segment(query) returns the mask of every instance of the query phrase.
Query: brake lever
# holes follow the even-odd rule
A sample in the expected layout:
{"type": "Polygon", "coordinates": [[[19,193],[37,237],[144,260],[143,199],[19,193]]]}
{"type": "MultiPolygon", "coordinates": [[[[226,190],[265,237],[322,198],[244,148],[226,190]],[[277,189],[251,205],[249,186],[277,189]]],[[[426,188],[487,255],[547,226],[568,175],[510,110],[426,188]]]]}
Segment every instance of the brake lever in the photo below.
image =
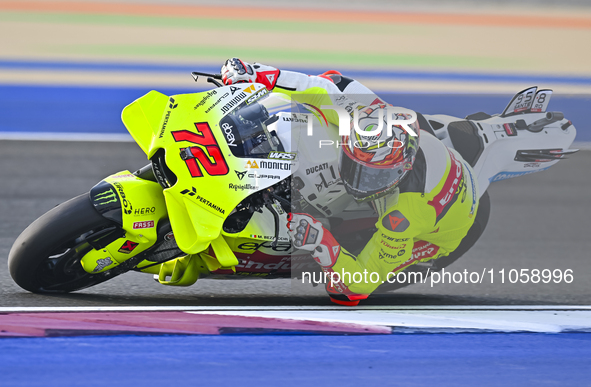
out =
{"type": "Polygon", "coordinates": [[[221,73],[217,73],[215,74],[195,71],[191,73],[196,83],[197,81],[199,76],[202,76],[220,80],[222,80],[222,76],[221,73]]]}

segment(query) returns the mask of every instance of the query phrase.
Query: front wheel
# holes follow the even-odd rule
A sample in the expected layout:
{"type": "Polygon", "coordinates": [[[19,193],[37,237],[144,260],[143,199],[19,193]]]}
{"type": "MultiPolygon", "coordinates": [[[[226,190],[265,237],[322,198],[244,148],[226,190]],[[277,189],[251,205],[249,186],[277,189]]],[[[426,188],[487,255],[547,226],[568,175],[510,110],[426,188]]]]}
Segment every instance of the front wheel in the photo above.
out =
{"type": "Polygon", "coordinates": [[[83,269],[80,261],[92,248],[89,242],[94,234],[117,225],[101,216],[95,209],[87,193],[59,205],[43,215],[26,228],[16,240],[9,254],[8,263],[10,273],[15,282],[24,289],[36,293],[62,293],[83,289],[105,281],[116,275],[114,271],[92,274],[88,273],[83,269]]]}

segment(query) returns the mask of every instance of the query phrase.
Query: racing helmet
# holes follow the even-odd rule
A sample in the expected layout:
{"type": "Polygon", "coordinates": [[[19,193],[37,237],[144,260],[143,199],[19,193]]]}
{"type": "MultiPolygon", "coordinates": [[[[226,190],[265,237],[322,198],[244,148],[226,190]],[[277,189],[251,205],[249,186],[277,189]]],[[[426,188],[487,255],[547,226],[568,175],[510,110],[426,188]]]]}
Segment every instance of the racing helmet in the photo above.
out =
{"type": "MultiPolygon", "coordinates": [[[[358,203],[377,199],[393,191],[398,185],[411,172],[420,141],[418,136],[411,136],[402,126],[393,126],[390,135],[386,129],[387,125],[386,115],[378,111],[385,105],[374,105],[360,109],[359,114],[358,127],[360,131],[367,132],[375,131],[379,126],[379,120],[383,120],[382,130],[378,134],[363,135],[357,132],[351,123],[350,136],[343,136],[341,150],[339,158],[339,172],[346,191],[355,198],[358,203]]],[[[401,119],[411,118],[399,112],[401,119]]],[[[419,128],[414,122],[412,125],[417,133],[419,128]]]]}

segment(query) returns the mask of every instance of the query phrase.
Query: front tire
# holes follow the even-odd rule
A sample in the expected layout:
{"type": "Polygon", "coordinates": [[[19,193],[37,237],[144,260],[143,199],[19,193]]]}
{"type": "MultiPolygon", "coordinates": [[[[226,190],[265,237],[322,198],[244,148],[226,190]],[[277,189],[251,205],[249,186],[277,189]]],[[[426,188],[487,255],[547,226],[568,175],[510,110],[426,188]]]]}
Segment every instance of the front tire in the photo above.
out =
{"type": "Polygon", "coordinates": [[[103,217],[96,211],[90,200],[88,192],[57,206],[43,215],[26,228],[15,241],[9,254],[8,263],[10,273],[15,282],[24,289],[36,293],[63,293],[83,289],[105,281],[113,277],[114,273],[105,272],[94,274],[87,273],[82,267],[80,261],[92,248],[88,242],[90,236],[102,230],[116,225],[103,217]]]}

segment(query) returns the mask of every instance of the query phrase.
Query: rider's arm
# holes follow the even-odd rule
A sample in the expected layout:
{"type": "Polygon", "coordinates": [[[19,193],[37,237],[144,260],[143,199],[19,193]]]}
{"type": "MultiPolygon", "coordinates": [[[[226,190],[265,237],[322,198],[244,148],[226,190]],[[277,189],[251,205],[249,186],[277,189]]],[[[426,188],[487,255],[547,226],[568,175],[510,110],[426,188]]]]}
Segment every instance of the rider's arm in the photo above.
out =
{"type": "MultiPolygon", "coordinates": [[[[308,75],[302,73],[284,70],[280,70],[276,68],[258,63],[250,64],[237,58],[227,59],[221,70],[223,83],[227,85],[243,82],[251,83],[255,82],[264,84],[268,89],[289,94],[296,92],[304,92],[308,90],[317,90],[332,96],[340,96],[345,94],[360,103],[366,106],[382,102],[380,98],[368,88],[352,78],[346,77],[335,71],[330,71],[318,76],[308,75]]],[[[340,99],[340,104],[345,105],[346,100],[340,99]]]]}
{"type": "Polygon", "coordinates": [[[377,230],[360,254],[356,256],[345,249],[321,224],[308,215],[298,214],[293,215],[290,228],[295,234],[295,246],[301,249],[312,251],[313,256],[330,278],[338,278],[334,288],[341,293],[346,295],[357,294],[370,294],[380,285],[391,278],[389,273],[401,271],[413,262],[412,253],[415,237],[421,233],[422,227],[421,222],[411,220],[412,216],[412,209],[398,210],[391,202],[397,198],[390,198],[387,203],[385,199],[376,203],[383,211],[378,210],[380,217],[376,224],[377,230]],[[311,236],[316,238],[312,243],[311,236]],[[311,227],[301,221],[308,223],[311,227]]]}

